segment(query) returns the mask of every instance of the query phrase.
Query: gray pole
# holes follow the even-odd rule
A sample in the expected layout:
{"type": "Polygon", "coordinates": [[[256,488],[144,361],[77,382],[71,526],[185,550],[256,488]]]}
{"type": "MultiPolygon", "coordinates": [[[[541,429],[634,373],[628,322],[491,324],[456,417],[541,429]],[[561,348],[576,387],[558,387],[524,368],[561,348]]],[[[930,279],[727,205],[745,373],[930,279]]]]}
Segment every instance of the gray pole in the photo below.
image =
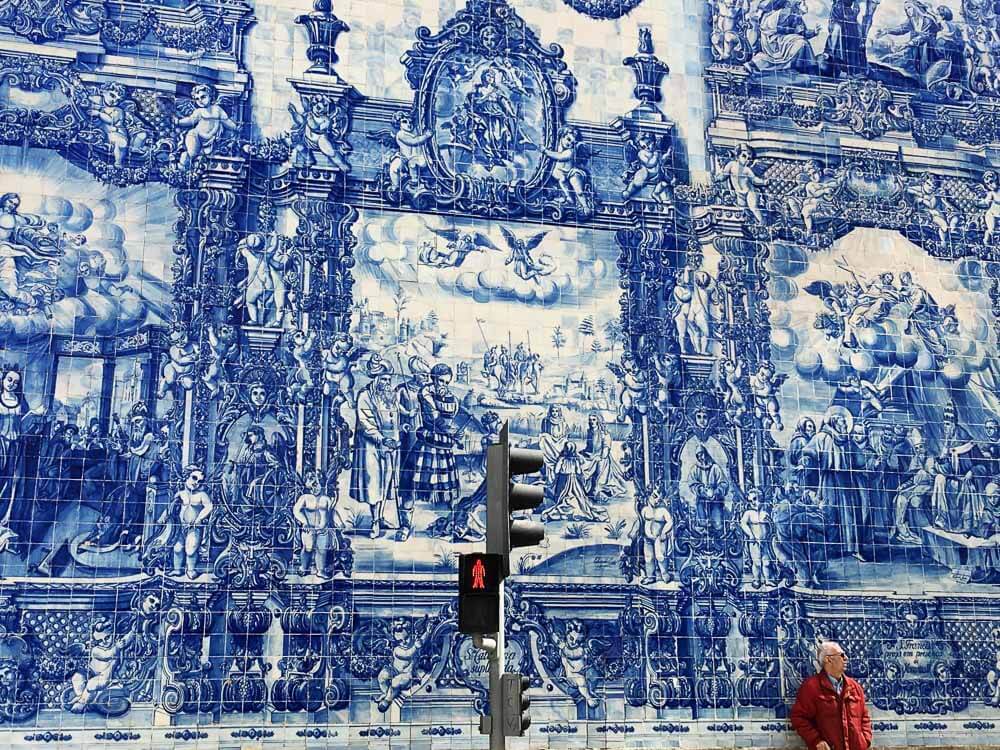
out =
{"type": "Polygon", "coordinates": [[[500,583],[500,628],[496,636],[496,647],[489,655],[489,689],[491,721],[489,750],[505,750],[505,744],[503,712],[502,677],[504,666],[505,629],[504,616],[504,584],[500,583]]]}
{"type": "MultiPolygon", "coordinates": [[[[509,522],[506,512],[506,497],[509,487],[507,428],[505,424],[500,443],[488,447],[487,464],[487,553],[508,555],[506,526],[509,522]]],[[[502,676],[505,665],[505,613],[504,584],[502,580],[499,586],[499,631],[496,635],[496,646],[489,654],[489,662],[490,750],[505,750],[505,739],[503,731],[503,711],[502,676]]]]}

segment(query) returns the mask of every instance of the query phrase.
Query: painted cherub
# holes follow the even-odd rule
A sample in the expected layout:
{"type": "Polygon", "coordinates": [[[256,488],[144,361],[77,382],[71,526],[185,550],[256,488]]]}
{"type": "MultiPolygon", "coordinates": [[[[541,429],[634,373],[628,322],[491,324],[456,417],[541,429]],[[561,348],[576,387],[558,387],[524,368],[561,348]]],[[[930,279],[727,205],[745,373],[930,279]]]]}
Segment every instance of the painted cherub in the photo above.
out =
{"type": "Polygon", "coordinates": [[[722,359],[719,364],[719,374],[722,381],[724,396],[724,410],[731,423],[738,424],[747,411],[746,403],[743,393],[740,388],[740,382],[743,376],[743,369],[740,362],[727,359],[722,359]]]}
{"type": "Polygon", "coordinates": [[[915,183],[908,185],[905,189],[917,209],[925,212],[938,231],[938,239],[941,244],[946,244],[949,233],[957,229],[959,218],[958,210],[950,200],[942,194],[938,178],[931,173],[927,173],[915,183]]]}
{"type": "Polygon", "coordinates": [[[396,112],[392,119],[392,129],[383,129],[369,135],[369,139],[374,140],[387,147],[395,147],[395,152],[388,158],[388,171],[391,195],[398,198],[405,184],[419,183],[421,170],[427,168],[426,145],[433,137],[433,133],[426,131],[419,133],[415,130],[413,119],[408,113],[396,112]]]}
{"type": "Polygon", "coordinates": [[[1000,628],[993,628],[992,633],[993,647],[995,650],[995,663],[993,668],[988,672],[986,677],[989,690],[985,700],[985,704],[996,707],[1000,707],[1000,628]]]}
{"type": "Polygon", "coordinates": [[[112,82],[103,87],[99,94],[89,97],[92,103],[89,114],[100,122],[112,155],[114,166],[122,166],[129,153],[141,151],[150,135],[149,131],[144,129],[142,124],[134,114],[134,102],[128,101],[125,87],[118,83],[112,82]]]}
{"type": "Polygon", "coordinates": [[[647,186],[652,186],[650,197],[654,202],[665,204],[672,203],[672,187],[673,181],[670,171],[670,164],[672,151],[667,137],[658,137],[653,133],[644,131],[628,141],[625,150],[626,160],[629,164],[622,178],[626,186],[622,193],[623,200],[629,201],[647,186]]]}
{"type": "Polygon", "coordinates": [[[749,11],[750,3],[746,0],[717,0],[713,17],[712,30],[710,38],[713,50],[718,60],[729,62],[734,60],[744,49],[745,43],[741,34],[745,17],[749,11]]]}
{"type": "Polygon", "coordinates": [[[657,387],[655,398],[657,404],[662,407],[666,406],[669,402],[669,395],[671,390],[679,385],[681,373],[680,366],[680,358],[674,353],[664,351],[651,359],[656,373],[657,387]]]}
{"type": "Polygon", "coordinates": [[[800,216],[803,222],[806,234],[811,235],[814,230],[814,216],[824,208],[829,209],[831,200],[844,184],[848,173],[844,171],[839,176],[824,169],[822,162],[814,160],[810,162],[806,169],[800,174],[798,179],[800,186],[795,195],[788,199],[789,208],[800,216]]]}
{"type": "Polygon", "coordinates": [[[199,356],[199,347],[190,341],[188,333],[184,330],[180,329],[172,331],[169,337],[168,359],[162,366],[159,385],[157,393],[159,399],[163,399],[171,392],[175,398],[180,398],[184,393],[193,389],[195,382],[194,370],[199,356]]]}
{"type": "Polygon", "coordinates": [[[205,531],[214,508],[211,497],[204,489],[205,473],[199,466],[192,465],[187,468],[183,487],[175,493],[172,502],[158,522],[165,528],[155,544],[169,548],[172,558],[172,576],[179,576],[186,572],[189,579],[197,578],[197,566],[202,547],[206,540],[205,531]]]}
{"type": "Polygon", "coordinates": [[[344,172],[349,171],[350,166],[344,157],[349,148],[342,142],[348,126],[347,117],[344,110],[334,110],[330,97],[321,95],[303,98],[305,110],[300,112],[293,103],[289,104],[288,109],[296,126],[292,134],[292,156],[296,164],[307,166],[316,165],[316,152],[325,156],[332,166],[344,172]]]}
{"type": "Polygon", "coordinates": [[[210,396],[214,397],[220,390],[224,375],[223,364],[238,353],[238,342],[235,328],[227,324],[222,324],[217,327],[209,326],[207,334],[209,347],[209,358],[208,365],[202,379],[208,389],[210,396]]]}
{"type": "Polygon", "coordinates": [[[600,703],[600,699],[592,694],[588,674],[590,668],[586,637],[586,627],[582,621],[577,619],[571,619],[566,622],[565,629],[565,636],[561,636],[557,628],[552,630],[552,636],[560,653],[560,658],[565,678],[590,708],[596,708],[600,703]]]}
{"type": "Polygon", "coordinates": [[[759,588],[772,582],[768,574],[776,563],[773,547],[774,527],[770,514],[762,504],[762,497],[759,489],[753,488],[746,493],[747,507],[740,518],[739,525],[746,537],[746,547],[750,563],[753,588],[759,588]]]}
{"type": "Polygon", "coordinates": [[[646,394],[648,382],[645,372],[640,368],[631,356],[626,354],[622,356],[620,365],[608,362],[608,366],[622,383],[618,413],[618,420],[622,423],[626,422],[634,409],[640,413],[644,413],[646,404],[646,394]]]}
{"type": "Polygon", "coordinates": [[[225,131],[235,132],[239,127],[217,101],[218,97],[215,87],[208,84],[198,84],[192,90],[192,100],[195,106],[189,115],[175,118],[175,126],[186,130],[183,135],[182,144],[183,148],[179,161],[179,167],[184,170],[189,170],[200,156],[211,156],[225,131]]]}
{"type": "Polygon", "coordinates": [[[760,194],[756,188],[766,186],[768,180],[757,175],[753,166],[755,157],[752,149],[747,144],[741,144],[737,147],[734,157],[727,162],[714,176],[714,182],[723,183],[735,196],[738,204],[745,208],[760,225],[765,223],[764,216],[760,206],[760,194]]]}
{"type": "Polygon", "coordinates": [[[73,644],[86,658],[86,669],[77,671],[70,677],[73,696],[66,707],[73,713],[83,713],[102,700],[112,686],[116,670],[120,663],[123,652],[129,647],[136,636],[137,631],[133,629],[120,638],[116,638],[113,623],[109,617],[102,615],[93,620],[89,650],[81,644],[73,644]]]}
{"type": "Polygon", "coordinates": [[[984,244],[988,245],[992,243],[997,227],[997,223],[1000,218],[1000,178],[994,170],[988,170],[983,175],[983,186],[986,192],[977,202],[978,207],[986,209],[983,215],[985,229],[984,244]]]}
{"type": "Polygon", "coordinates": [[[970,64],[969,83],[971,89],[977,93],[996,92],[1000,87],[1000,66],[998,66],[998,40],[996,32],[985,25],[976,25],[968,36],[966,43],[966,56],[970,64]]]}
{"type": "Polygon", "coordinates": [[[779,431],[784,429],[780,414],[780,405],[778,401],[778,396],[781,387],[787,379],[787,374],[777,374],[773,364],[766,361],[761,363],[757,371],[749,376],[749,386],[754,397],[755,411],[755,416],[761,420],[765,432],[775,425],[779,431]]]}
{"type": "MultiPolygon", "coordinates": [[[[318,577],[327,579],[327,555],[333,544],[337,523],[336,505],[337,499],[335,494],[331,495],[324,491],[322,479],[317,471],[311,471],[306,476],[303,490],[299,495],[292,508],[293,516],[299,528],[299,573],[304,576],[311,571],[318,577]]],[[[336,494],[336,483],[332,482],[329,487],[336,494]]]]}
{"type": "Polygon", "coordinates": [[[377,707],[379,712],[383,713],[409,689],[417,686],[423,677],[422,671],[418,669],[418,656],[431,629],[429,617],[425,616],[418,627],[407,618],[397,618],[392,621],[390,634],[393,640],[390,660],[383,667],[378,674],[377,681],[381,694],[377,699],[377,707]]]}
{"type": "Polygon", "coordinates": [[[630,531],[630,538],[633,542],[642,546],[644,576],[641,582],[644,586],[654,584],[658,581],[666,583],[674,579],[670,569],[673,553],[673,534],[675,523],[669,504],[659,486],[654,486],[649,490],[647,502],[643,506],[630,531]]]}
{"type": "Polygon", "coordinates": [[[333,396],[333,403],[335,409],[345,402],[350,402],[354,388],[354,378],[352,370],[357,361],[366,352],[363,348],[355,347],[353,339],[349,334],[339,333],[334,336],[329,346],[322,349],[323,387],[323,396],[333,396]]]}
{"type": "Polygon", "coordinates": [[[551,174],[563,194],[560,202],[575,205],[580,216],[584,218],[591,216],[594,209],[593,200],[589,189],[590,175],[581,165],[593,155],[589,146],[582,141],[582,133],[577,126],[566,125],[559,131],[556,149],[542,148],[543,153],[554,162],[551,174]]]}
{"type": "Polygon", "coordinates": [[[312,375],[309,369],[308,358],[313,349],[316,342],[316,334],[314,330],[308,333],[297,329],[291,336],[285,348],[290,359],[291,370],[287,384],[287,391],[291,400],[296,403],[303,403],[307,400],[315,385],[312,375]]]}

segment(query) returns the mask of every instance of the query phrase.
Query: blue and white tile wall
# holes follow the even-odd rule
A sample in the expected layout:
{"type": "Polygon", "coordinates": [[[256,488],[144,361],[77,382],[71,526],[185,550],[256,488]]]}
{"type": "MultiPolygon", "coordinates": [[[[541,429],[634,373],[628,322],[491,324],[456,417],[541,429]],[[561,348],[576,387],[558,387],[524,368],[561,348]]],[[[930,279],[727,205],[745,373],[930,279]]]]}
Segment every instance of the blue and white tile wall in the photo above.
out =
{"type": "Polygon", "coordinates": [[[478,747],[486,664],[456,627],[455,556],[482,545],[484,448],[507,420],[517,443],[545,451],[547,546],[517,556],[507,598],[509,665],[532,677],[531,747],[787,746],[787,708],[820,640],[839,639],[874,703],[878,745],[1000,744],[1000,167],[1000,10],[991,2],[906,0],[353,0],[169,0],[0,0],[0,738],[7,746],[478,747]]]}

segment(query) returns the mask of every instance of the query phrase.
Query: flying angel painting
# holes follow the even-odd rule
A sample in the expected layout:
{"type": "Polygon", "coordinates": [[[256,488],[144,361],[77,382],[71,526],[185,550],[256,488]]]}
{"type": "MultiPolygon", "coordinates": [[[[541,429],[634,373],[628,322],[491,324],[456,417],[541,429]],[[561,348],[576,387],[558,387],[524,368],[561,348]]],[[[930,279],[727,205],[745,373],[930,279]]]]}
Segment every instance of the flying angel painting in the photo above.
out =
{"type": "Polygon", "coordinates": [[[508,246],[509,253],[504,265],[512,265],[516,275],[525,281],[529,281],[552,274],[556,269],[556,265],[551,256],[547,254],[541,254],[535,258],[531,257],[531,252],[538,247],[548,234],[549,230],[533,235],[525,240],[518,239],[511,231],[504,227],[499,228],[508,246]]]}
{"type": "Polygon", "coordinates": [[[419,253],[419,259],[421,263],[439,268],[456,268],[461,266],[471,253],[490,250],[498,252],[503,252],[487,236],[479,232],[463,232],[457,229],[437,229],[428,226],[429,231],[447,241],[443,250],[433,243],[425,242],[419,253]]]}

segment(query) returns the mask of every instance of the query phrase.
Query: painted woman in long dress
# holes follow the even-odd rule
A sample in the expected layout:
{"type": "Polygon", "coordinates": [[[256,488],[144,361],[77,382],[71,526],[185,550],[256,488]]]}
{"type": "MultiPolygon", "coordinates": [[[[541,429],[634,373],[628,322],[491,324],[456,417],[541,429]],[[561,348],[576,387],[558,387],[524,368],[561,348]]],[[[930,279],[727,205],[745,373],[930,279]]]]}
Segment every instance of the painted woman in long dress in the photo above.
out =
{"type": "Polygon", "coordinates": [[[518,132],[517,109],[503,88],[508,76],[499,68],[490,67],[481,74],[480,81],[468,96],[468,105],[481,127],[481,131],[477,133],[479,147],[493,164],[503,165],[512,158],[511,150],[517,145],[516,141],[518,132]]]}
{"type": "Polygon", "coordinates": [[[18,498],[23,479],[22,423],[29,410],[22,388],[22,376],[19,371],[9,367],[4,369],[0,383],[0,551],[5,550],[17,535],[10,527],[11,515],[18,498]]]}
{"type": "Polygon", "coordinates": [[[554,491],[556,503],[542,513],[542,521],[606,521],[609,517],[607,511],[594,504],[588,496],[585,479],[586,460],[580,456],[575,443],[567,441],[554,468],[556,478],[554,491]]]}
{"type": "Polygon", "coordinates": [[[625,477],[613,453],[613,441],[602,415],[596,411],[589,416],[587,438],[583,455],[588,462],[587,471],[588,476],[587,483],[588,495],[596,501],[607,500],[624,496],[626,491],[625,477]]]}

